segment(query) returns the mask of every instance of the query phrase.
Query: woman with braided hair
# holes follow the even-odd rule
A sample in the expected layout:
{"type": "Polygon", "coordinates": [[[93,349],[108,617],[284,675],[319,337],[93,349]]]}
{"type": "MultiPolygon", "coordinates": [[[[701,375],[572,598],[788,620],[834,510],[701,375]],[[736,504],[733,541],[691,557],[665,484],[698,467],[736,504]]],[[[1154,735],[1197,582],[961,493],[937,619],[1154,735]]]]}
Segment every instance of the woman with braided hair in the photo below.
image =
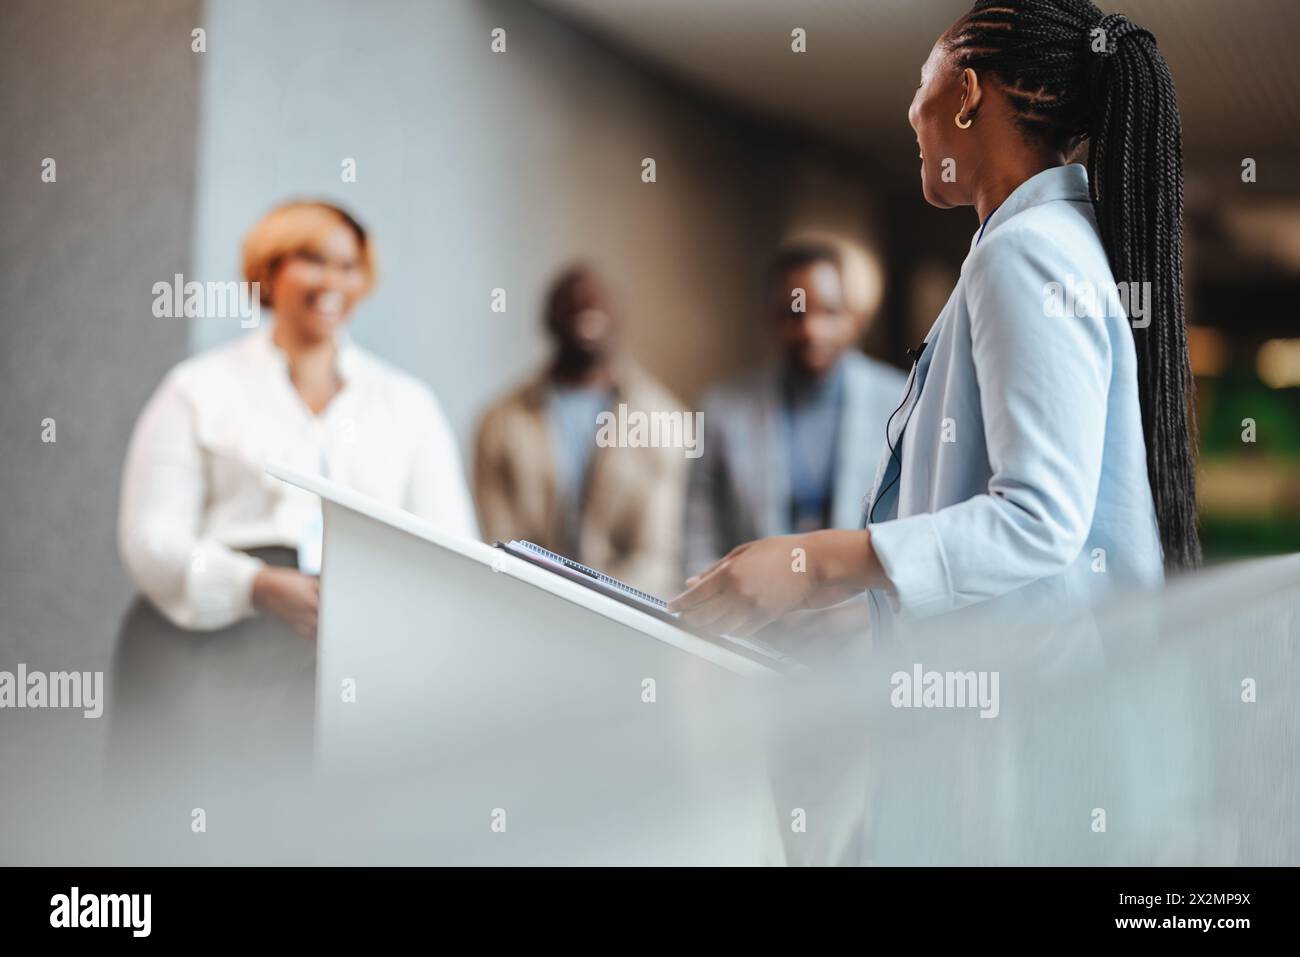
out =
{"type": "Polygon", "coordinates": [[[1095,601],[1107,586],[1158,586],[1164,575],[1198,564],[1189,372],[1182,284],[1182,166],[1180,125],[1172,77],[1151,33],[1119,15],[1105,15],[1087,0],[981,0],[938,39],[924,65],[908,115],[920,148],[922,192],[934,207],[974,206],[980,222],[954,292],[918,351],[905,396],[895,411],[861,530],[832,530],[762,540],[742,546],[701,575],[673,603],[690,625],[717,633],[745,635],[794,610],[825,607],[865,593],[877,631],[900,618],[937,614],[982,602],[1059,610],[1095,601]],[[1089,149],[1087,168],[1067,160],[1084,143],[1089,149]]]}

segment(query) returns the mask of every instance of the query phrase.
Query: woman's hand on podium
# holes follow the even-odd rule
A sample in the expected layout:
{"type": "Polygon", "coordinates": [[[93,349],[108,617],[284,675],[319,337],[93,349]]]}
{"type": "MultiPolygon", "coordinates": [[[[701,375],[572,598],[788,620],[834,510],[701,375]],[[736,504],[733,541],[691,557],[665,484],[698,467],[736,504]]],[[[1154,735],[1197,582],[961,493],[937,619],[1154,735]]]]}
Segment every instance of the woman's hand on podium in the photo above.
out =
{"type": "Polygon", "coordinates": [[[869,530],[827,530],[808,534],[771,537],[739,546],[712,567],[687,581],[687,590],[670,602],[670,610],[681,613],[686,625],[705,632],[743,637],[795,610],[826,608],[844,601],[866,589],[885,583],[885,576],[870,544],[869,530]]]}
{"type": "Polygon", "coordinates": [[[283,620],[298,634],[305,639],[312,640],[316,637],[320,597],[319,579],[293,569],[277,567],[266,567],[256,575],[252,589],[252,603],[257,610],[283,620]]]}

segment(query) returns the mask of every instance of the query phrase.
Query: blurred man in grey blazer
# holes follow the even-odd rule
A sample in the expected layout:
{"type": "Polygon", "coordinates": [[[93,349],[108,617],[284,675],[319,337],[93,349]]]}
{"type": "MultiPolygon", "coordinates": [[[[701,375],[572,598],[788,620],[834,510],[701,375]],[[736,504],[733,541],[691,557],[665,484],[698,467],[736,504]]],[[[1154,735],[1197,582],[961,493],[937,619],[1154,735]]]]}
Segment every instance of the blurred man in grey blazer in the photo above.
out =
{"type": "Polygon", "coordinates": [[[861,523],[863,498],[869,493],[884,442],[886,421],[903,397],[905,376],[894,368],[865,356],[855,348],[867,325],[867,311],[846,294],[844,250],[832,242],[808,240],[785,244],[774,257],[766,273],[766,318],[781,347],[780,358],[711,393],[702,403],[705,432],[702,456],[691,463],[685,516],[684,571],[689,576],[702,571],[740,544],[763,537],[824,528],[857,528],[861,523]]]}

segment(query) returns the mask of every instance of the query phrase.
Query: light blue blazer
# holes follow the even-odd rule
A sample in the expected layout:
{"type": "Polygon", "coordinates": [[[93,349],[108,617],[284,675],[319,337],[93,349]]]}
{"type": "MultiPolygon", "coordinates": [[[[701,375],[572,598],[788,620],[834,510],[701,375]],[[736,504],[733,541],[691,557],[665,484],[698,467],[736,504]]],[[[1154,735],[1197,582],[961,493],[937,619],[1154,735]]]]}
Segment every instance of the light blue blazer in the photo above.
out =
{"type": "Polygon", "coordinates": [[[930,332],[908,384],[910,394],[887,432],[898,458],[885,448],[863,519],[891,586],[868,594],[875,628],[887,632],[902,619],[950,612],[975,603],[996,603],[1008,610],[1065,612],[1076,603],[1090,603],[1111,586],[1152,587],[1162,582],[1161,548],[1147,474],[1133,338],[1098,232],[1084,166],[1073,164],[1041,172],[1020,185],[997,209],[974,240],[951,296],[930,332]]]}

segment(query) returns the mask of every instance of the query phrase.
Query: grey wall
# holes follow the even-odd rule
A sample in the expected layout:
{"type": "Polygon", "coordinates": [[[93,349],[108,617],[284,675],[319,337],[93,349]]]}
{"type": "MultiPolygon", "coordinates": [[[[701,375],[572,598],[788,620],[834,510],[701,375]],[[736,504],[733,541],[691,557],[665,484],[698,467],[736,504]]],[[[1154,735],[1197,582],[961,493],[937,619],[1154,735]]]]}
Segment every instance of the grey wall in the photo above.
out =
{"type": "Polygon", "coordinates": [[[189,269],[200,61],[190,50],[190,32],[200,13],[198,1],[124,0],[110,4],[40,0],[8,2],[0,19],[0,90],[2,94],[0,205],[0,441],[0,667],[104,669],[130,588],[115,551],[115,504],[125,444],[137,413],[165,370],[185,354],[188,330],[180,323],[151,317],[151,285],[158,278],[189,269]],[[41,422],[46,416],[56,420],[56,443],[43,444],[41,422]],[[56,182],[41,182],[43,158],[56,160],[56,182]]]}

